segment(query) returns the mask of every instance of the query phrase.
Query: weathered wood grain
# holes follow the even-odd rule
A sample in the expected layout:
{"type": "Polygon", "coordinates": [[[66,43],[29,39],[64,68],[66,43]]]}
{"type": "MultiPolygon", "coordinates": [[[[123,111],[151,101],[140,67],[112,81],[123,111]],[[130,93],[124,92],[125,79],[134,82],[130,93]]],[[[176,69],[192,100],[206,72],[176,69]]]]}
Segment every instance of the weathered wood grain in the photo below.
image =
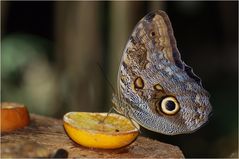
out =
{"type": "Polygon", "coordinates": [[[68,156],[69,157],[99,158],[170,158],[184,158],[184,157],[180,149],[176,146],[171,145],[154,140],[141,136],[138,137],[135,142],[128,146],[120,149],[112,150],[106,150],[92,149],[86,148],[77,144],[70,139],[67,135],[64,130],[62,121],[55,119],[32,114],[31,117],[31,123],[28,127],[9,133],[5,133],[1,134],[1,157],[64,157],[68,156]]]}

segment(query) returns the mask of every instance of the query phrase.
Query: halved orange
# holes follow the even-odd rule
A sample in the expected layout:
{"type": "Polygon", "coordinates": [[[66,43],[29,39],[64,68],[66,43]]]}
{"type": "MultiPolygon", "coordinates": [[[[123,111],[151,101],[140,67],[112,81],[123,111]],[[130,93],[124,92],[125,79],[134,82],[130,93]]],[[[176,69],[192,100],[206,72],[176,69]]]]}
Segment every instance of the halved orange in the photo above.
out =
{"type": "Polygon", "coordinates": [[[29,114],[27,108],[23,105],[17,103],[9,102],[4,102],[0,104],[2,105],[1,106],[0,121],[1,132],[8,132],[13,131],[17,129],[22,128],[30,124],[30,120],[29,114]]]}
{"type": "Polygon", "coordinates": [[[65,129],[70,138],[77,143],[84,146],[92,148],[110,149],[114,149],[126,146],[133,142],[139,134],[138,129],[139,131],[139,126],[136,122],[132,121],[132,122],[127,118],[123,116],[113,113],[108,114],[106,113],[100,113],[78,112],[70,112],[65,114],[63,120],[65,129]]]}

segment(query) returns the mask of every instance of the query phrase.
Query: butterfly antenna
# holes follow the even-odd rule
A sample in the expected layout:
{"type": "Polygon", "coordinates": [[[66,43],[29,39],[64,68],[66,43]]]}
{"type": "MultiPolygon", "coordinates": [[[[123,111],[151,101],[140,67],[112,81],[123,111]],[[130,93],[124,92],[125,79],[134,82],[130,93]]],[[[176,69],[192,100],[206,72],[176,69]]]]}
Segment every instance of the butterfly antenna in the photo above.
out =
{"type": "Polygon", "coordinates": [[[113,108],[112,106],[109,111],[107,113],[106,117],[104,117],[104,119],[98,123],[104,123],[104,122],[109,115],[111,112],[112,114],[113,108]]]}
{"type": "MultiPolygon", "coordinates": [[[[113,86],[109,80],[108,79],[106,75],[102,66],[103,65],[101,65],[98,63],[97,62],[98,67],[102,73],[104,78],[105,79],[107,83],[110,87],[114,94],[115,94],[116,91],[115,90],[113,86]]],[[[100,123],[104,123],[104,122],[109,115],[111,112],[112,114],[112,112],[114,109],[115,108],[111,106],[108,112],[106,117],[101,121],[100,122],[100,123]]]]}
{"type": "Polygon", "coordinates": [[[108,79],[106,75],[102,66],[98,63],[97,64],[103,75],[103,76],[107,83],[110,87],[114,93],[116,92],[113,86],[109,80],[108,79]]]}

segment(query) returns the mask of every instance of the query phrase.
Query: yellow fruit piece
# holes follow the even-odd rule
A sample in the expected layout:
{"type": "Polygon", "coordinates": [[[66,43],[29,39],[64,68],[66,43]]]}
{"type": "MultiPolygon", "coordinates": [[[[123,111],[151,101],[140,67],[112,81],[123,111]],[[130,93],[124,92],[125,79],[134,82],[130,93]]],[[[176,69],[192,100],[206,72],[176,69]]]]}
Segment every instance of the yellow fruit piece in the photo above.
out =
{"type": "Polygon", "coordinates": [[[107,118],[107,113],[99,113],[77,112],[70,112],[65,114],[63,119],[64,123],[64,127],[67,133],[72,140],[81,145],[92,148],[110,149],[114,149],[126,146],[134,141],[138,135],[139,126],[136,122],[132,121],[132,122],[127,118],[118,114],[110,113],[107,118]]]}

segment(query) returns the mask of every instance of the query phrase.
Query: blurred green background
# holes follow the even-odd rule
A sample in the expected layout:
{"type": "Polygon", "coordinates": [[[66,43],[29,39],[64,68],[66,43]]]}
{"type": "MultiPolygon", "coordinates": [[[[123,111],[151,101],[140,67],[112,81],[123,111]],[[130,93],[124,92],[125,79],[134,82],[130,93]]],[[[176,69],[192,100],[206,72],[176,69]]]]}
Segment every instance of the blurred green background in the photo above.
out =
{"type": "Polygon", "coordinates": [[[179,50],[184,61],[193,68],[195,73],[201,77],[205,88],[210,92],[211,96],[210,100],[213,107],[213,115],[208,123],[203,128],[192,134],[173,136],[167,136],[143,130],[143,134],[155,139],[179,146],[186,157],[237,157],[238,143],[238,2],[158,2],[154,1],[150,2],[33,2],[10,2],[1,2],[1,100],[23,103],[27,106],[31,113],[35,113],[60,118],[68,111],[92,111],[97,112],[108,111],[111,106],[111,97],[112,91],[103,76],[98,65],[102,66],[104,73],[115,88],[118,68],[121,55],[129,36],[137,22],[150,11],[160,9],[166,11],[172,23],[179,50]]]}

